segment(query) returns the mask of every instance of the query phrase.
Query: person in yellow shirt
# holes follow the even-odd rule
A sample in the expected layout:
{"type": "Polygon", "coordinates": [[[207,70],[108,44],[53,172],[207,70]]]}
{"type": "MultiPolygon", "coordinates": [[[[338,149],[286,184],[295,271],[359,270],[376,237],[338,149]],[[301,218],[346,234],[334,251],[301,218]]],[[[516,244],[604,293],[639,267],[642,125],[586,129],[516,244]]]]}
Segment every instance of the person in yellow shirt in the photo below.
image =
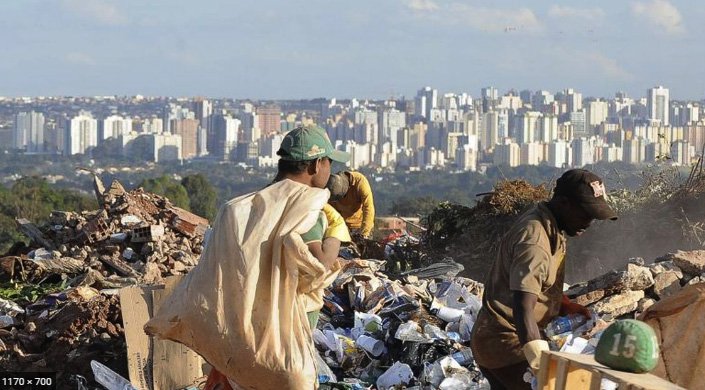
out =
{"type": "Polygon", "coordinates": [[[373,195],[369,182],[365,176],[359,172],[347,171],[331,175],[327,187],[331,193],[329,203],[341,214],[345,221],[353,236],[360,236],[365,239],[371,239],[374,226],[375,211],[373,195]]]}

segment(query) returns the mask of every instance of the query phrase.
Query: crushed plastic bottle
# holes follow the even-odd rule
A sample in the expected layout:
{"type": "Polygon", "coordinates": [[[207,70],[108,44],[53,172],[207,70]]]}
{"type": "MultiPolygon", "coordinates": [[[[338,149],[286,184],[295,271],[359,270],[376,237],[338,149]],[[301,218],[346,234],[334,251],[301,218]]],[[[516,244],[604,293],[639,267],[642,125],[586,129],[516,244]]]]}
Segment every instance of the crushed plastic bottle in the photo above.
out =
{"type": "Polygon", "coordinates": [[[458,351],[452,354],[451,356],[456,362],[462,366],[467,366],[473,363],[474,361],[471,349],[469,348],[463,348],[458,351]]]}
{"type": "Polygon", "coordinates": [[[571,332],[577,329],[582,325],[586,323],[588,319],[584,316],[579,314],[571,314],[567,316],[557,317],[547,325],[545,332],[548,337],[552,337],[566,333],[571,332]]]}
{"type": "Polygon", "coordinates": [[[106,366],[94,360],[91,361],[91,366],[96,382],[102,385],[109,390],[137,390],[129,381],[106,366]]]}

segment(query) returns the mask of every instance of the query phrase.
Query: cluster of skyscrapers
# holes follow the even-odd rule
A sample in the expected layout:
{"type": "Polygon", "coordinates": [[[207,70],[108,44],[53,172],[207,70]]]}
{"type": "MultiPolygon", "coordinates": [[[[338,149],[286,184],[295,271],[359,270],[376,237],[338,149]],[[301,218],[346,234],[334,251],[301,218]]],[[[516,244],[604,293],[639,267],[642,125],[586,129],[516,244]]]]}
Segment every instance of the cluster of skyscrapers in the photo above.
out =
{"type": "MultiPolygon", "coordinates": [[[[645,97],[635,99],[618,92],[613,99],[585,98],[572,88],[555,93],[545,91],[510,91],[501,95],[493,86],[481,89],[479,97],[474,98],[466,93],[441,93],[429,86],[419,90],[414,99],[356,100],[269,101],[265,102],[197,99],[173,99],[166,101],[154,112],[122,113],[111,112],[98,119],[87,110],[56,116],[48,126],[43,112],[23,111],[16,114],[12,137],[13,147],[29,153],[85,154],[107,142],[122,155],[141,160],[158,161],[187,160],[197,158],[239,162],[256,167],[271,166],[277,162],[276,153],[286,132],[301,124],[316,124],[325,128],[336,147],[351,153],[350,167],[355,169],[366,166],[412,170],[442,167],[450,169],[474,171],[493,164],[511,166],[544,164],[560,168],[582,166],[598,162],[622,161],[633,164],[661,161],[678,165],[688,165],[703,152],[705,141],[705,118],[700,118],[701,102],[671,101],[667,87],[649,88],[645,97]]],[[[132,99],[135,108],[144,98],[132,99]]]]}

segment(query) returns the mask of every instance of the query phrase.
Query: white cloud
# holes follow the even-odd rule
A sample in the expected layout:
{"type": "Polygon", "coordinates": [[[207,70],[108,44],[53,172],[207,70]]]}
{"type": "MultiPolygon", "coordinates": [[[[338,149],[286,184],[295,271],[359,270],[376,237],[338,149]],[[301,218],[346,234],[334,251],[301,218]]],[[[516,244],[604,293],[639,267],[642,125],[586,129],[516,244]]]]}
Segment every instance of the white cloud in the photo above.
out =
{"type": "Polygon", "coordinates": [[[623,68],[616,60],[610,58],[599,52],[594,51],[585,53],[585,60],[590,64],[594,65],[605,76],[613,79],[626,81],[634,79],[634,76],[623,68]]]}
{"type": "Polygon", "coordinates": [[[86,53],[80,52],[72,52],[67,54],[64,58],[66,62],[77,65],[87,65],[91,66],[96,65],[96,61],[93,57],[86,53]]]}
{"type": "Polygon", "coordinates": [[[431,0],[406,0],[406,6],[415,11],[434,11],[439,9],[438,4],[431,0]]]}
{"type": "Polygon", "coordinates": [[[632,13],[638,17],[659,27],[664,29],[667,34],[677,34],[684,33],[685,29],[682,23],[682,16],[679,10],[667,0],[653,0],[649,2],[632,2],[631,7],[632,13]]]}
{"type": "Polygon", "coordinates": [[[448,17],[458,22],[479,30],[494,32],[507,31],[538,31],[542,29],[542,25],[532,10],[526,8],[506,9],[477,7],[465,4],[455,3],[450,6],[448,17]]]}
{"type": "Polygon", "coordinates": [[[583,8],[567,6],[554,5],[549,8],[548,15],[552,17],[563,18],[579,18],[589,20],[596,20],[601,19],[605,16],[605,12],[601,8],[597,7],[591,8],[583,8]]]}
{"type": "Polygon", "coordinates": [[[122,25],[126,24],[128,20],[125,14],[119,10],[117,6],[105,0],[64,0],[63,5],[67,10],[85,18],[98,22],[110,25],[122,25]]]}

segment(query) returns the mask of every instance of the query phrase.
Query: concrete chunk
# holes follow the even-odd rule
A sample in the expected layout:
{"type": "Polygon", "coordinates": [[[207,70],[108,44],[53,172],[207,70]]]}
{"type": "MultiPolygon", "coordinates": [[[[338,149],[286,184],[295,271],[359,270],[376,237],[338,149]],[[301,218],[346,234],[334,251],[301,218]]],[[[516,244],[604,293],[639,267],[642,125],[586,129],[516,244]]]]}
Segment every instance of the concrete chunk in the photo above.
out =
{"type": "Polygon", "coordinates": [[[681,289],[680,279],[675,271],[667,271],[656,275],[655,279],[655,283],[653,287],[653,293],[656,298],[662,299],[668,296],[672,295],[677,292],[681,289]]]}
{"type": "Polygon", "coordinates": [[[617,317],[624,314],[631,312],[637,309],[638,303],[645,295],[643,290],[637,290],[635,291],[626,291],[622,293],[608,297],[594,304],[592,308],[595,312],[602,315],[609,314],[613,317],[617,317]]]}
{"type": "Polygon", "coordinates": [[[609,295],[628,290],[643,290],[653,285],[654,282],[652,274],[649,268],[630,263],[627,265],[625,270],[618,271],[614,270],[596,278],[588,282],[587,291],[605,290],[605,295],[609,295]]]}
{"type": "Polygon", "coordinates": [[[672,260],[667,260],[669,261],[664,261],[652,264],[649,267],[654,277],[659,274],[665,272],[670,271],[675,272],[679,279],[683,279],[683,273],[681,269],[677,266],[676,266],[672,260]]]}
{"type": "Polygon", "coordinates": [[[680,250],[674,253],[670,253],[657,259],[656,262],[661,262],[670,260],[683,271],[683,273],[693,277],[698,276],[705,273],[705,250],[681,251],[680,250]]]}

